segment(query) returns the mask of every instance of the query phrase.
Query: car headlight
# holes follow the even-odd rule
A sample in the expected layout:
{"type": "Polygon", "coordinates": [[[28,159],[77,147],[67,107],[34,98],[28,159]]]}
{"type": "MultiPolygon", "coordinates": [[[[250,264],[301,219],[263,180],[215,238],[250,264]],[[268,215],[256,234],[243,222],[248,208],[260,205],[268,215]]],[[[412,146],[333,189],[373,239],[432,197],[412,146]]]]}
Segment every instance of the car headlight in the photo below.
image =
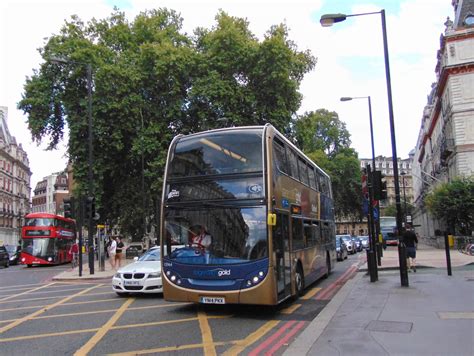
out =
{"type": "Polygon", "coordinates": [[[117,278],[121,278],[121,274],[119,273],[115,273],[114,277],[117,278]]]}
{"type": "Polygon", "coordinates": [[[159,272],[153,272],[149,274],[148,277],[149,278],[157,278],[161,277],[161,273],[159,272]]]}

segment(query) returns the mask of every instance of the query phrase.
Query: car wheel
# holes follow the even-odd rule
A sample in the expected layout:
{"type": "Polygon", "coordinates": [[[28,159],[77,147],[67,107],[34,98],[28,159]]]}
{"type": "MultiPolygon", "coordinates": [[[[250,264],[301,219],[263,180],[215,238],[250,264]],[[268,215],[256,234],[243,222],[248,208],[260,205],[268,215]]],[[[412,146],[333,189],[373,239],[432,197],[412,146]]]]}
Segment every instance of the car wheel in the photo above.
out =
{"type": "Polygon", "coordinates": [[[298,266],[295,273],[295,279],[296,293],[296,297],[299,297],[303,295],[304,289],[304,276],[302,270],[300,266],[298,266]]]}
{"type": "Polygon", "coordinates": [[[5,266],[5,268],[8,268],[9,266],[9,262],[7,259],[5,266]]]}
{"type": "Polygon", "coordinates": [[[128,295],[128,293],[118,292],[115,293],[120,297],[127,297],[128,295]]]}

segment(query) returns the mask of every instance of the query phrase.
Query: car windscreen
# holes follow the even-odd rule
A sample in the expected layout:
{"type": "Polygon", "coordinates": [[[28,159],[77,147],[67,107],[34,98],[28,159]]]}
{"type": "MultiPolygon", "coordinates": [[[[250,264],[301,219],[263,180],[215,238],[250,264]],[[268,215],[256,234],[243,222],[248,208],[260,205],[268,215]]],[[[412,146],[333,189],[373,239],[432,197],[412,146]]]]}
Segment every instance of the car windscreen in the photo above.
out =
{"type": "Polygon", "coordinates": [[[160,250],[159,248],[155,248],[148,251],[144,254],[137,260],[141,261],[160,261],[161,259],[160,250]]]}

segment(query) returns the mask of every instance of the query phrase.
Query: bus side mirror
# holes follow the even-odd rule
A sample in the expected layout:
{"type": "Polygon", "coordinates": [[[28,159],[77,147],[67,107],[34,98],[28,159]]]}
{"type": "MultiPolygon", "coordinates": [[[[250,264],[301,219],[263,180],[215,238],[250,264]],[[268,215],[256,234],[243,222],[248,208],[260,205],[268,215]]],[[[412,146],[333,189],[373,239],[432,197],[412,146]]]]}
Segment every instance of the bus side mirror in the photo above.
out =
{"type": "Polygon", "coordinates": [[[275,226],[276,224],[276,214],[272,213],[269,213],[268,216],[267,220],[267,224],[270,226],[275,226]]]}

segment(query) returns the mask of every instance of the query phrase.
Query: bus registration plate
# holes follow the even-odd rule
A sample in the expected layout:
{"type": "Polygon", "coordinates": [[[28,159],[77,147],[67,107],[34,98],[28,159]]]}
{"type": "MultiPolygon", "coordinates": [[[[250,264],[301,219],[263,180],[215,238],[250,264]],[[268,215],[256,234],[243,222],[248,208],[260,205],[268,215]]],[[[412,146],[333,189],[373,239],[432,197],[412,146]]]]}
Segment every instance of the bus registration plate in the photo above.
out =
{"type": "Polygon", "coordinates": [[[211,297],[201,296],[200,298],[200,302],[206,304],[225,304],[225,298],[223,297],[211,297]]]}

